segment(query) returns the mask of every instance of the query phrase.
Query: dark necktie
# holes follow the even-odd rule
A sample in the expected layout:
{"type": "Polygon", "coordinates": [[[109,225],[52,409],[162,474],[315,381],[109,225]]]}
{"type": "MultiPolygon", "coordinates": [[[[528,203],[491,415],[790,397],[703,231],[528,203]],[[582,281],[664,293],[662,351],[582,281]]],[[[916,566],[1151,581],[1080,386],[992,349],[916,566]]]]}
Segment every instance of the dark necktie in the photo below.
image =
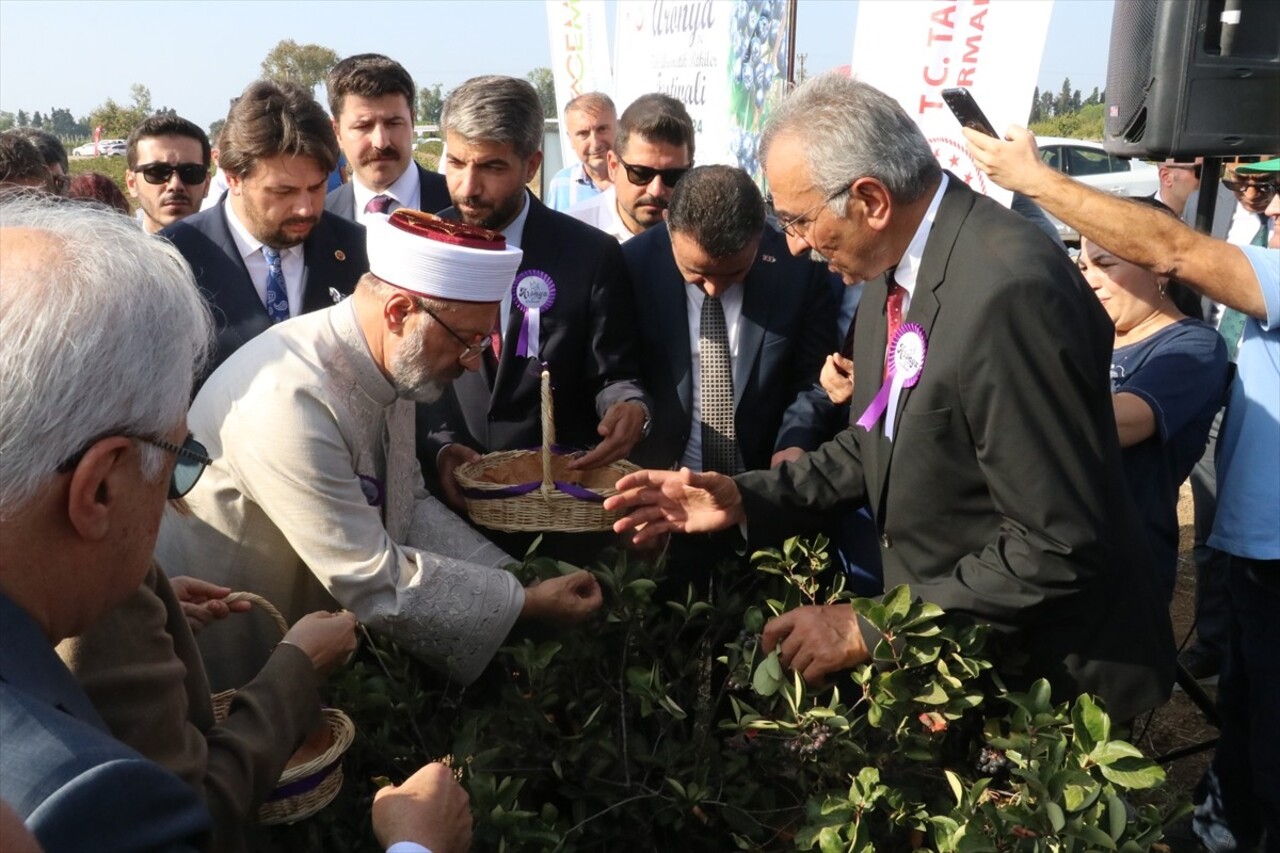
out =
{"type": "Polygon", "coordinates": [[[289,304],[279,251],[269,246],[263,245],[262,252],[268,266],[268,274],[265,292],[265,306],[268,314],[273,324],[289,319],[289,304]]]}
{"type": "MultiPolygon", "coordinates": [[[[1240,341],[1247,318],[1245,314],[1233,308],[1224,307],[1218,328],[1227,345],[1229,360],[1234,363],[1237,359],[1240,341]]],[[[1267,217],[1263,214],[1258,214],[1260,226],[1252,240],[1250,245],[1265,247],[1267,243],[1268,233],[1267,217]]]]}
{"type": "Polygon", "coordinates": [[[895,336],[903,321],[903,303],[906,290],[890,278],[888,285],[886,301],[886,318],[887,324],[886,345],[883,378],[887,380],[889,369],[889,348],[893,341],[895,336]]]}
{"type": "Polygon", "coordinates": [[[735,432],[732,367],[727,329],[723,308],[718,298],[706,295],[702,304],[699,331],[701,431],[702,443],[702,467],[704,471],[713,471],[733,475],[743,470],[735,432]]]}
{"type": "Polygon", "coordinates": [[[391,207],[394,202],[393,198],[385,194],[378,194],[369,200],[364,209],[365,213],[385,214],[389,213],[391,207]]]}

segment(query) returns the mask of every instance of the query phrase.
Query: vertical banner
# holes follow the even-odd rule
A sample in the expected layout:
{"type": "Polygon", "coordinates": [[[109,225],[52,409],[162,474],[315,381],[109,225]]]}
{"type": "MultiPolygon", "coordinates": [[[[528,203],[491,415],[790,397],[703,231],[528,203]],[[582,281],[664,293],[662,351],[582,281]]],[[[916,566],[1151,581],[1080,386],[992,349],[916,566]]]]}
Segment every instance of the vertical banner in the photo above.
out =
{"type": "Polygon", "coordinates": [[[972,163],[959,124],[941,98],[943,88],[967,87],[997,132],[1014,123],[1026,125],[1049,24],[1053,0],[918,0],[906,3],[889,0],[860,0],[851,70],[856,77],[893,96],[919,125],[942,165],[975,190],[1008,204],[1011,194],[988,181],[972,163]]]}
{"type": "MultiPolygon", "coordinates": [[[[595,91],[611,94],[613,90],[605,17],[604,0],[546,0],[553,77],[556,95],[557,115],[545,117],[553,120],[562,117],[565,105],[579,95],[595,91]]],[[[567,130],[561,121],[560,132],[562,155],[566,164],[574,162],[567,130]]]]}
{"type": "Polygon", "coordinates": [[[760,133],[771,106],[785,94],[788,71],[787,43],[791,24],[788,0],[697,0],[683,3],[672,0],[618,0],[614,82],[615,98],[620,111],[642,94],[659,92],[682,100],[693,120],[696,133],[695,163],[739,165],[761,181],[758,151],[760,133]]]}

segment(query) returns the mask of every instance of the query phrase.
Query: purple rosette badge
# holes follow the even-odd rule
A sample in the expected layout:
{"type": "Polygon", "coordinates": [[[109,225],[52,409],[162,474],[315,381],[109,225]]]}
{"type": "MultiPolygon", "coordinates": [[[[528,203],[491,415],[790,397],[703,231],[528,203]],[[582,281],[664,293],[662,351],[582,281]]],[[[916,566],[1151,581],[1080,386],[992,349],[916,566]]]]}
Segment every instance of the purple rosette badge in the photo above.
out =
{"type": "Polygon", "coordinates": [[[905,323],[898,329],[889,345],[888,356],[888,377],[856,424],[868,431],[885,415],[885,436],[892,441],[894,433],[898,404],[902,391],[917,384],[924,368],[927,354],[927,337],[922,326],[916,323],[905,323]]]}
{"type": "Polygon", "coordinates": [[[516,354],[523,357],[537,357],[540,347],[540,314],[554,306],[556,295],[556,287],[551,277],[543,271],[531,269],[519,272],[512,288],[513,301],[524,314],[518,338],[516,354]]]}

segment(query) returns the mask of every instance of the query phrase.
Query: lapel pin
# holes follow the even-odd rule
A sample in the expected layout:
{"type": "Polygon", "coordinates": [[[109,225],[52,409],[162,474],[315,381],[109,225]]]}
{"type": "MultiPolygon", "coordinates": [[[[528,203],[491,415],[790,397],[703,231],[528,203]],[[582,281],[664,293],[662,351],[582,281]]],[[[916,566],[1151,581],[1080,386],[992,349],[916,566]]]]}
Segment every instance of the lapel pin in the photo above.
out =
{"type": "Polygon", "coordinates": [[[336,304],[342,301],[345,296],[335,288],[331,287],[329,289],[329,294],[334,304],[336,304]]]}
{"type": "Polygon", "coordinates": [[[346,260],[346,256],[344,252],[340,249],[334,252],[334,256],[337,261],[341,262],[346,260]]]}
{"type": "Polygon", "coordinates": [[[776,257],[772,255],[768,254],[763,254],[761,258],[763,262],[768,263],[776,263],[776,257]]]}

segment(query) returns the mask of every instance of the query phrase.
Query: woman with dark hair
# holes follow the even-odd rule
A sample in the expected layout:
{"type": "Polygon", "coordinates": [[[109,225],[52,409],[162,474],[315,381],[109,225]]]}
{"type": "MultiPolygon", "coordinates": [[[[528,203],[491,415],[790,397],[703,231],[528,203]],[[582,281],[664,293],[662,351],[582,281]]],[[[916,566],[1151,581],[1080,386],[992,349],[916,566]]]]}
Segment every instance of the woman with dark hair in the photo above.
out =
{"type": "MultiPolygon", "coordinates": [[[[1212,419],[1223,403],[1228,373],[1226,346],[1218,332],[1197,317],[1191,317],[1175,303],[1170,291],[1180,285],[1118,258],[1101,245],[1083,239],[1077,264],[1116,326],[1111,372],[1115,417],[1129,489],[1147,528],[1149,544],[1168,595],[1171,599],[1176,575],[1179,530],[1176,509],[1179,489],[1204,451],[1212,419]]],[[[1172,217],[1172,211],[1156,200],[1137,200],[1166,211],[1172,217]]]]}
{"type": "Polygon", "coordinates": [[[92,171],[78,174],[71,180],[69,194],[72,199],[94,202],[113,209],[127,216],[132,215],[132,209],[127,199],[112,179],[104,173],[92,171]]]}

